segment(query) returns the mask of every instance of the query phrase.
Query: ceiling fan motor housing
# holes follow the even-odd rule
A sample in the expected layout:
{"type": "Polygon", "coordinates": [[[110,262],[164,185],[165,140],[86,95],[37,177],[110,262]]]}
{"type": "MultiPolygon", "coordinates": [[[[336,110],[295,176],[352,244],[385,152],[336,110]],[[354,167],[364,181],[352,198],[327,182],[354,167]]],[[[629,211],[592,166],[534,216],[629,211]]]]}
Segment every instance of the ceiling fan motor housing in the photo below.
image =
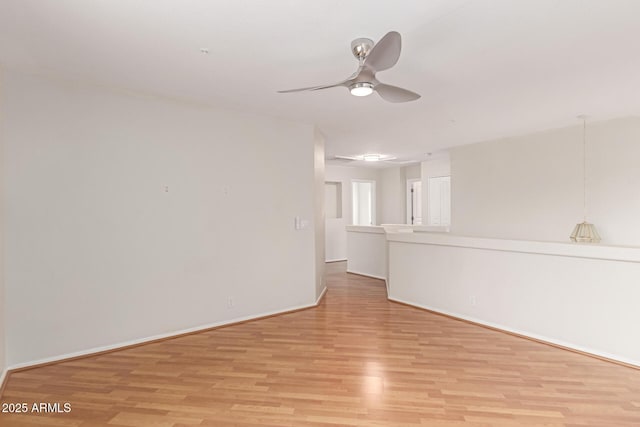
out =
{"type": "Polygon", "coordinates": [[[351,48],[353,54],[361,63],[374,46],[374,42],[370,39],[366,38],[359,38],[351,41],[351,48]]]}

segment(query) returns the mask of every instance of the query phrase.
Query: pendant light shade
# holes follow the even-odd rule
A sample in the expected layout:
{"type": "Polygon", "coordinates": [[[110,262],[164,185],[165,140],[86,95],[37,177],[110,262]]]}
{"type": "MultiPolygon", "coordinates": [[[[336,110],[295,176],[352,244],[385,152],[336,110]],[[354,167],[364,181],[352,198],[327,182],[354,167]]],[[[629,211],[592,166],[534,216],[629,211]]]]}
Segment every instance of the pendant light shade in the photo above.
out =
{"type": "Polygon", "coordinates": [[[581,243],[599,243],[601,239],[594,225],[586,221],[586,116],[582,115],[577,117],[583,120],[583,222],[576,224],[570,236],[571,241],[581,243]]]}
{"type": "Polygon", "coordinates": [[[576,224],[573,231],[570,236],[571,241],[576,242],[599,243],[601,239],[594,225],[585,221],[584,222],[576,224]]]}

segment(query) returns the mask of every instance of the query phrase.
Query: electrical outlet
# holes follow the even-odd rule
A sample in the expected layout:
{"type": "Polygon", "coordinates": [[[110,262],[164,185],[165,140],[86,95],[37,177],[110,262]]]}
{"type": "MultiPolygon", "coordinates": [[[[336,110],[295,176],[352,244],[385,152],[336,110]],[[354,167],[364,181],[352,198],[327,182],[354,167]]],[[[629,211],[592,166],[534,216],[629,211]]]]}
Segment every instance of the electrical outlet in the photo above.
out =
{"type": "Polygon", "coordinates": [[[227,299],[227,308],[229,309],[233,308],[234,304],[234,302],[233,297],[229,296],[227,299]]]}
{"type": "Polygon", "coordinates": [[[477,306],[477,300],[476,296],[470,296],[470,302],[471,306],[477,306]]]}

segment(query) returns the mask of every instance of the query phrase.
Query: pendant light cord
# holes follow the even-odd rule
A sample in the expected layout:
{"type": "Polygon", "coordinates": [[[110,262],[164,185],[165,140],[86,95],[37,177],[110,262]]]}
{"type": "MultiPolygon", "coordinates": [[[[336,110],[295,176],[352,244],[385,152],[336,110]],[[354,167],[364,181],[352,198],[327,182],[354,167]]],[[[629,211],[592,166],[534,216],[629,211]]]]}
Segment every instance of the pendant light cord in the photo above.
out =
{"type": "Polygon", "coordinates": [[[583,118],[583,221],[586,222],[586,118],[583,118]]]}

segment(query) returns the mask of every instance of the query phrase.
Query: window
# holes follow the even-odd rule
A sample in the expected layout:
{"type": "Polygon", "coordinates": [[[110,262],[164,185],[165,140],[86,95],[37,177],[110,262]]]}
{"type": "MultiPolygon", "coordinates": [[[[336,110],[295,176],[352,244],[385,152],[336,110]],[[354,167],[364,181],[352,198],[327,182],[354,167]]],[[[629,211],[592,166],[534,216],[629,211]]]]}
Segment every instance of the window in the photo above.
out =
{"type": "Polygon", "coordinates": [[[325,182],[325,218],[330,219],[342,218],[342,182],[325,182]]]}
{"type": "Polygon", "coordinates": [[[353,225],[375,225],[375,181],[353,180],[352,183],[352,199],[353,207],[352,211],[353,217],[353,225]]]}
{"type": "Polygon", "coordinates": [[[421,185],[422,183],[420,179],[409,179],[407,182],[407,224],[418,225],[422,225],[422,190],[421,185]]]}
{"type": "Polygon", "coordinates": [[[428,178],[428,225],[448,226],[451,222],[450,205],[450,176],[444,176],[440,177],[434,177],[428,178]]]}

